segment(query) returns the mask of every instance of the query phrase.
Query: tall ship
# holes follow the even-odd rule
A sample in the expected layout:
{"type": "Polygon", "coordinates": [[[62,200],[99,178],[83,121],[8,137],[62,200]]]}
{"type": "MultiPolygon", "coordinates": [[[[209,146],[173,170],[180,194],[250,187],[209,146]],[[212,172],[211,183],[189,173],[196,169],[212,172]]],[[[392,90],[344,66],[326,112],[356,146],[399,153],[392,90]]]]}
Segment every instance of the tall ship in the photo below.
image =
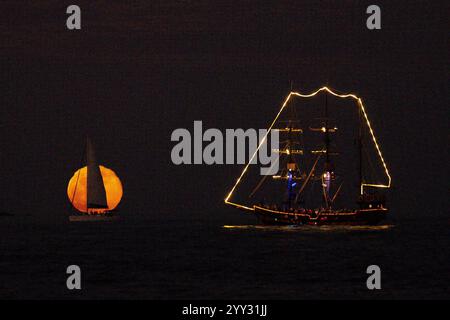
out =
{"type": "Polygon", "coordinates": [[[67,194],[72,208],[69,218],[70,221],[110,221],[118,219],[116,208],[122,197],[123,191],[121,182],[114,171],[97,163],[94,147],[89,137],[86,137],[86,143],[82,164],[85,160],[85,166],[77,170],[69,182],[67,190],[67,194]]]}
{"type": "Polygon", "coordinates": [[[290,92],[261,142],[256,149],[225,199],[225,203],[255,215],[260,223],[278,225],[320,225],[329,224],[374,225],[386,219],[388,212],[386,201],[386,191],[391,185],[391,177],[361,98],[353,94],[341,94],[327,87],[323,87],[309,94],[290,92]],[[262,176],[254,173],[255,161],[263,142],[267,143],[270,131],[277,131],[279,142],[279,148],[270,150],[278,154],[276,165],[279,169],[275,174],[262,176]]]}

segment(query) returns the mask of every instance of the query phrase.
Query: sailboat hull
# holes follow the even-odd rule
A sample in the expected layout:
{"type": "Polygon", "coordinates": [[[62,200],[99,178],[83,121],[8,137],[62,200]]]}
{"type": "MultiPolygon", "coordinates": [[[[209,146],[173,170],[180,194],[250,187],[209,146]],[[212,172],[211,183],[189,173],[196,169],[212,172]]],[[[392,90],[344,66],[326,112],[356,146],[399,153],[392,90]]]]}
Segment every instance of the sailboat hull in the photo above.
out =
{"type": "Polygon", "coordinates": [[[93,215],[89,215],[85,214],[87,215],[73,215],[69,216],[69,221],[72,222],[87,222],[92,221],[90,222],[103,221],[115,221],[119,219],[119,217],[118,216],[102,214],[93,215]]]}
{"type": "Polygon", "coordinates": [[[364,209],[345,211],[334,211],[324,212],[316,214],[312,212],[310,213],[299,213],[279,211],[257,206],[254,206],[254,211],[260,223],[271,225],[325,225],[332,224],[355,225],[375,225],[386,219],[388,210],[386,208],[364,209]]]}

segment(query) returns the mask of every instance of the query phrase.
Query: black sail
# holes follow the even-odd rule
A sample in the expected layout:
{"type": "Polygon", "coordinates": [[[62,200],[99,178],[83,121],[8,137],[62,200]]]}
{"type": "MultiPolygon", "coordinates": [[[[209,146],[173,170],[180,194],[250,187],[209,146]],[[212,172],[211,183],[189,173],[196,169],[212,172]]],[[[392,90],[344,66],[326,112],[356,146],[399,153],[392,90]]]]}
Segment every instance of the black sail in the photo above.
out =
{"type": "Polygon", "coordinates": [[[106,193],[103,181],[99,167],[96,160],[95,153],[93,146],[89,138],[87,138],[86,154],[87,160],[87,209],[104,208],[108,208],[107,203],[106,193]]]}

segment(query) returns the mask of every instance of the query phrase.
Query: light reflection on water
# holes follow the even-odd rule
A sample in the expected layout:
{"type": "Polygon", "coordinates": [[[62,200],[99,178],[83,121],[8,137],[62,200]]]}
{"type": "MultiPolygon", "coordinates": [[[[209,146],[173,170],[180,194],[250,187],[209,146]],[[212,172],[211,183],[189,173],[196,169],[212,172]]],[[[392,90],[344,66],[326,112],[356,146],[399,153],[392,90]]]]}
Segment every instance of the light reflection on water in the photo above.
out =
{"type": "Polygon", "coordinates": [[[396,226],[392,224],[384,224],[386,225],[364,226],[338,225],[323,225],[319,226],[301,225],[288,225],[284,226],[268,225],[224,225],[223,228],[230,230],[241,230],[277,232],[307,232],[311,233],[315,232],[319,233],[324,232],[342,232],[365,231],[381,231],[390,230],[396,226]]]}

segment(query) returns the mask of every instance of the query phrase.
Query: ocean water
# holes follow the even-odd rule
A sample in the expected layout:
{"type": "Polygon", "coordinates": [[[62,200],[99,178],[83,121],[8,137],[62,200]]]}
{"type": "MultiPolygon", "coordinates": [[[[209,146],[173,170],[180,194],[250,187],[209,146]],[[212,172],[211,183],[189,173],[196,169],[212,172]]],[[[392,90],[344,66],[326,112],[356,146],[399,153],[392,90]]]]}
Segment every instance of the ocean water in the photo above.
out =
{"type": "Polygon", "coordinates": [[[422,221],[410,220],[370,227],[267,227],[254,224],[225,224],[221,221],[199,221],[186,219],[156,220],[125,219],[107,223],[61,223],[39,222],[24,218],[6,217],[0,221],[0,298],[5,299],[345,299],[414,299],[450,298],[449,220],[422,221]],[[66,288],[66,267],[72,264],[80,266],[82,274],[82,289],[70,291],[66,288]],[[370,291],[366,287],[366,267],[373,264],[381,267],[381,290],[370,291]]]}

